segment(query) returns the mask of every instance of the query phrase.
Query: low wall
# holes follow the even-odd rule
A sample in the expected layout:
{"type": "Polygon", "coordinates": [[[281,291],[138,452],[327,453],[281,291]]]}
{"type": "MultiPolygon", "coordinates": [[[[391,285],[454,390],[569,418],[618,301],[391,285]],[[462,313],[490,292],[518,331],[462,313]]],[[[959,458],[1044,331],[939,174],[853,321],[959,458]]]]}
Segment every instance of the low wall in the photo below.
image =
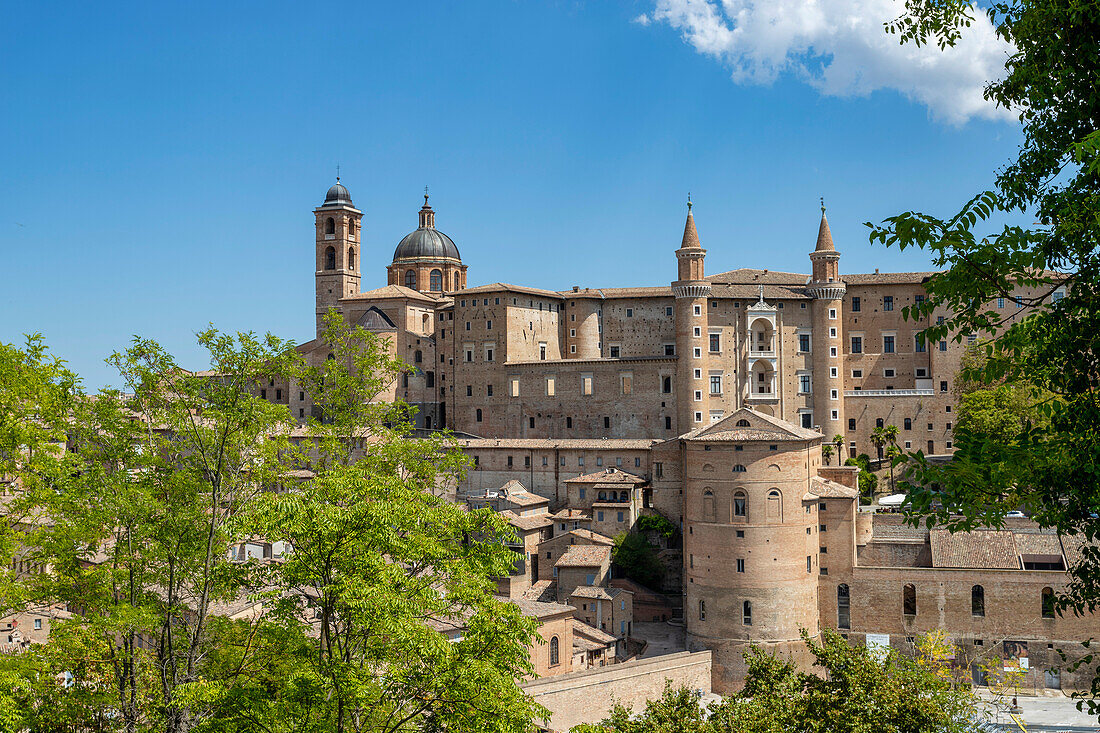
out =
{"type": "Polygon", "coordinates": [[[531,681],[521,685],[522,689],[552,713],[546,727],[554,731],[567,731],[577,724],[598,722],[606,717],[615,703],[621,703],[639,710],[646,701],[660,697],[668,679],[676,687],[683,686],[709,693],[711,689],[711,651],[684,652],[636,660],[616,665],[531,681]]]}

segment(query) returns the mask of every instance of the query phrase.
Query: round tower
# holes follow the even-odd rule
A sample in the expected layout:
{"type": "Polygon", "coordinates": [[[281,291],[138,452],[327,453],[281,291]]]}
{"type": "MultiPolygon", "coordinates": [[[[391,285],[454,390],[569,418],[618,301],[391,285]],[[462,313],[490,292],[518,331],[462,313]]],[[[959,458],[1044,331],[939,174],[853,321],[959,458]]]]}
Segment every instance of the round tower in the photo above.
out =
{"type": "Polygon", "coordinates": [[[565,324],[566,334],[566,352],[563,357],[569,359],[597,359],[601,358],[602,337],[600,325],[603,301],[603,295],[599,290],[583,289],[578,288],[567,296],[568,319],[565,324]]]}
{"type": "Polygon", "coordinates": [[[702,426],[709,417],[709,396],[707,388],[708,369],[707,326],[708,313],[707,308],[711,287],[704,277],[704,262],[706,250],[701,247],[692,213],[692,204],[689,197],[687,216],[681,246],[676,252],[678,268],[678,280],[672,283],[672,290],[675,300],[675,322],[677,365],[677,395],[678,432],[682,434],[702,426]]]}
{"type": "Polygon", "coordinates": [[[723,419],[682,438],[684,523],[684,611],[688,650],[713,650],[712,681],[714,692],[728,693],[742,687],[746,671],[743,655],[752,643],[778,655],[791,656],[802,668],[809,669],[811,661],[799,635],[802,628],[816,637],[819,624],[818,587],[819,562],[817,498],[809,493],[810,479],[820,462],[820,434],[743,407],[723,419]]]}
{"type": "Polygon", "coordinates": [[[322,319],[330,308],[338,308],[339,299],[360,293],[361,233],[362,212],[354,208],[348,189],[340,183],[337,176],[337,181],[327,192],[324,203],[314,210],[316,230],[316,268],[315,277],[317,332],[319,336],[323,329],[322,319]]]}
{"type": "Polygon", "coordinates": [[[839,275],[839,252],[835,249],[822,200],[820,225],[815,251],[809,255],[812,265],[812,280],[806,288],[812,299],[812,379],[814,422],[817,429],[831,441],[834,435],[845,435],[843,345],[843,299],[847,290],[839,275]]]}

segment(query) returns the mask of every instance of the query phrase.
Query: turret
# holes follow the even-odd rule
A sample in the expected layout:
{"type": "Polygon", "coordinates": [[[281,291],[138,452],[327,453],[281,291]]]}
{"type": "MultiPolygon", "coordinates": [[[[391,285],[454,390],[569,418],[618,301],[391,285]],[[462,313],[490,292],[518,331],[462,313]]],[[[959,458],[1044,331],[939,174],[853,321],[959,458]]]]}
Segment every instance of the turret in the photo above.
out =
{"type": "Polygon", "coordinates": [[[835,248],[822,200],[819,230],[815,250],[809,255],[812,265],[812,280],[806,288],[812,299],[812,384],[815,427],[829,439],[838,434],[844,435],[843,340],[843,299],[847,290],[839,275],[839,253],[835,248]]]}
{"type": "Polygon", "coordinates": [[[709,397],[707,389],[708,368],[707,327],[708,315],[707,308],[711,287],[704,279],[704,262],[706,251],[701,247],[692,213],[692,204],[689,196],[688,211],[681,246],[677,251],[678,279],[671,284],[675,302],[675,328],[676,332],[678,431],[684,433],[700,427],[709,416],[709,397]]]}

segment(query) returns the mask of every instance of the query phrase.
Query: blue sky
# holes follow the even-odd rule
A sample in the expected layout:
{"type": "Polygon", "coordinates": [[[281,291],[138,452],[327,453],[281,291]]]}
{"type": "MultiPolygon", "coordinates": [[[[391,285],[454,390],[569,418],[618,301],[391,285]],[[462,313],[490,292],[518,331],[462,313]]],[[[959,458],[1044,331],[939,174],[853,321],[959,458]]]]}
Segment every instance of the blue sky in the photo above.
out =
{"type": "MultiPolygon", "coordinates": [[[[946,104],[954,72],[926,84],[920,77],[853,88],[789,64],[745,76],[745,63],[760,63],[759,49],[700,43],[699,16],[677,15],[679,5],[710,6],[706,1],[369,3],[8,4],[0,52],[0,194],[0,342],[36,330],[95,387],[113,378],[102,358],[137,334],[159,339],[187,365],[204,366],[192,334],[210,321],[224,330],[257,330],[308,341],[313,330],[313,208],[320,203],[338,165],[364,220],[364,288],[381,285],[396,242],[415,226],[422,188],[429,184],[439,227],[455,239],[469,268],[470,284],[503,281],[550,288],[663,284],[672,280],[689,190],[710,273],[745,266],[806,272],[824,195],[843,272],[926,269],[926,257],[869,246],[864,224],[911,208],[947,215],[990,182],[993,171],[1013,157],[1019,142],[1018,124],[946,104]]],[[[834,58],[823,37],[794,41],[789,58],[808,58],[834,58]]],[[[868,53],[843,61],[888,69],[868,53]]]]}

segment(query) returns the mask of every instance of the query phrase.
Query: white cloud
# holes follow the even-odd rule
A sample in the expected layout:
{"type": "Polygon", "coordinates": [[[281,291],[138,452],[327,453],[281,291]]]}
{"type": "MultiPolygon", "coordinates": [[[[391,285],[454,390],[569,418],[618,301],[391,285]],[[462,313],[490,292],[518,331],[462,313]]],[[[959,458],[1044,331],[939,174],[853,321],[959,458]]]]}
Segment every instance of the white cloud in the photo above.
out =
{"type": "Polygon", "coordinates": [[[631,22],[644,26],[648,26],[651,22],[651,18],[647,14],[643,13],[634,18],[631,22]]]}
{"type": "Polygon", "coordinates": [[[1004,120],[1017,119],[1015,115],[984,100],[982,92],[986,83],[1004,74],[1004,63],[1011,48],[996,36],[988,17],[979,9],[957,46],[941,52],[935,44],[918,47],[912,44],[900,45],[897,36],[887,34],[882,24],[899,16],[904,11],[904,0],[657,0],[653,13],[634,19],[638,23],[662,22],[681,32],[683,39],[701,53],[718,59],[730,67],[734,82],[768,84],[784,73],[794,74],[825,95],[841,97],[864,96],[881,89],[893,89],[926,106],[934,118],[958,125],[974,117],[1004,120]]]}

